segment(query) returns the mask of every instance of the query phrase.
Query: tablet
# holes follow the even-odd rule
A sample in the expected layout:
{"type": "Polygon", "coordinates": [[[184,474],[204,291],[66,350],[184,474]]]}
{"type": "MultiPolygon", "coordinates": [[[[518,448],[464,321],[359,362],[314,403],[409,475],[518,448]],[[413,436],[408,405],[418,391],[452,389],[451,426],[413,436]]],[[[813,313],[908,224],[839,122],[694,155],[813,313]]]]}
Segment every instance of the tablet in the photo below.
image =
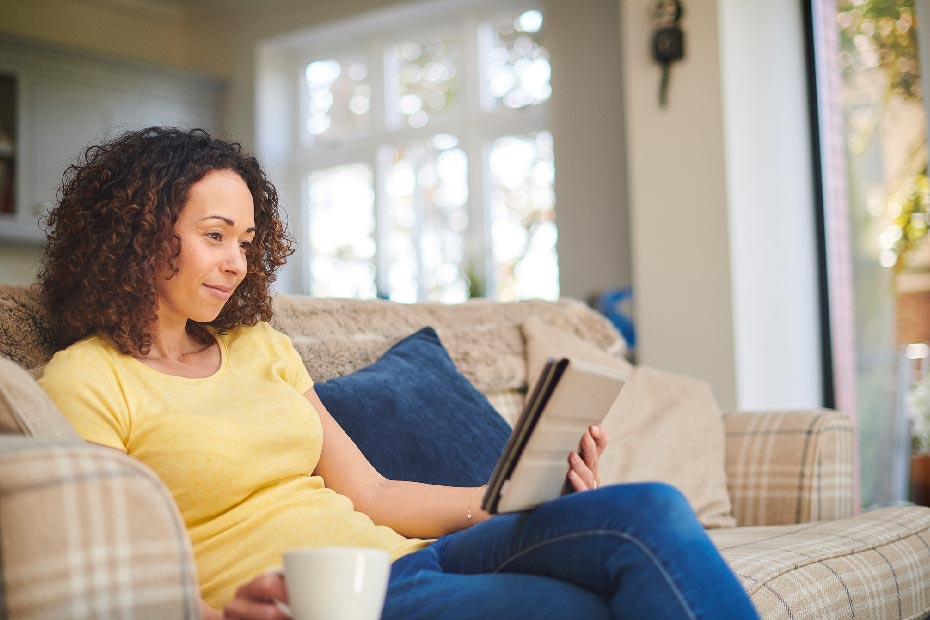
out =
{"type": "Polygon", "coordinates": [[[488,483],[481,506],[491,514],[526,510],[557,497],[567,489],[566,478],[569,468],[567,459],[570,452],[578,450],[581,438],[590,425],[602,423],[628,378],[626,372],[600,365],[565,358],[548,360],[539,376],[488,483]]]}

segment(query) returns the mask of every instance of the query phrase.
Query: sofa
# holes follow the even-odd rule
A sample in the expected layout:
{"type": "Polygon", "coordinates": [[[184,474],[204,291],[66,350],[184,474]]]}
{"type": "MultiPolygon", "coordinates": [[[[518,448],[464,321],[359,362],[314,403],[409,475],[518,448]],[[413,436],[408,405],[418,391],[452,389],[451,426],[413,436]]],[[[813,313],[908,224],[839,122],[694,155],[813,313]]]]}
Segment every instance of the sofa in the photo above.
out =
{"type": "MultiPolygon", "coordinates": [[[[656,478],[681,487],[763,618],[917,618],[930,616],[930,508],[897,505],[859,514],[854,504],[855,427],[845,415],[827,410],[720,413],[707,386],[698,380],[644,367],[630,368],[630,380],[609,415],[612,453],[601,461],[603,483],[656,478]]],[[[194,618],[199,616],[196,570],[189,541],[171,495],[149,468],[117,452],[82,442],[34,381],[54,352],[47,317],[34,287],[0,285],[0,440],[0,618],[194,618]]],[[[289,334],[316,382],[349,376],[379,359],[395,342],[426,326],[434,327],[458,370],[510,425],[519,413],[540,354],[564,350],[579,351],[623,366],[624,342],[610,322],[577,301],[499,303],[479,300],[453,305],[322,299],[278,295],[272,325],[289,334]]]]}

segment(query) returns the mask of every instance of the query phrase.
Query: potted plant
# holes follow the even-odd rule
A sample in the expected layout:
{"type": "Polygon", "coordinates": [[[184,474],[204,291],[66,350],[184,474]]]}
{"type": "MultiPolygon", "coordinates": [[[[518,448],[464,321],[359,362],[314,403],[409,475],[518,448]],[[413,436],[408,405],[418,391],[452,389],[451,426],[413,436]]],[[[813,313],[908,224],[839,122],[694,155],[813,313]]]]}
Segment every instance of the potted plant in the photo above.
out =
{"type": "Polygon", "coordinates": [[[916,504],[930,506],[930,372],[924,374],[909,388],[907,403],[908,412],[910,417],[912,445],[910,483],[911,489],[911,500],[916,504]]]}

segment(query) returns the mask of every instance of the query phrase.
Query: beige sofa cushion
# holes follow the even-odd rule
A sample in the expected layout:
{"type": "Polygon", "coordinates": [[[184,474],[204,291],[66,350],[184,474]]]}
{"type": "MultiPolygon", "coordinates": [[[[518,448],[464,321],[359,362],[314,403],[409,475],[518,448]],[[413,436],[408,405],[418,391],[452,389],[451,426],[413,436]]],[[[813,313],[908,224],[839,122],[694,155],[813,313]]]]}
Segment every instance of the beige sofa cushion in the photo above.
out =
{"type": "Polygon", "coordinates": [[[70,440],[80,441],[80,437],[47,396],[31,375],[10,359],[0,357],[0,433],[27,435],[47,439],[70,440]]]}
{"type": "Polygon", "coordinates": [[[549,357],[566,357],[580,359],[628,371],[630,379],[602,424],[611,440],[599,466],[602,484],[638,481],[661,481],[674,485],[686,496],[705,528],[735,526],[726,482],[722,415],[708,385],[702,381],[646,367],[633,367],[622,358],[615,357],[569,333],[551,327],[533,317],[523,323],[527,355],[527,373],[534,378],[549,357]]]}
{"type": "Polygon", "coordinates": [[[930,607],[930,510],[923,507],[899,506],[876,510],[844,519],[789,525],[728,528],[709,531],[709,536],[747,591],[762,618],[792,618],[796,620],[837,619],[927,618],[930,607]]]}

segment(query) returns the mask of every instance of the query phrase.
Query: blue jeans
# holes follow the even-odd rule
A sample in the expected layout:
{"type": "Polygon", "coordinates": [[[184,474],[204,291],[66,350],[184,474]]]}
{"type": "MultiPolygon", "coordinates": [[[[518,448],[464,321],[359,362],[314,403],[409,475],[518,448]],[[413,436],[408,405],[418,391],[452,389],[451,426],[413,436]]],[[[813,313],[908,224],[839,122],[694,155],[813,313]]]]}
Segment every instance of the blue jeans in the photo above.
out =
{"type": "Polygon", "coordinates": [[[652,620],[678,618],[723,618],[734,620],[758,617],[745,591],[710,541],[684,497],[673,486],[657,483],[636,483],[603,487],[597,490],[566,495],[528,512],[499,515],[461,532],[442,537],[428,547],[396,560],[392,569],[382,620],[443,619],[521,620],[639,618],[652,620]]]}

